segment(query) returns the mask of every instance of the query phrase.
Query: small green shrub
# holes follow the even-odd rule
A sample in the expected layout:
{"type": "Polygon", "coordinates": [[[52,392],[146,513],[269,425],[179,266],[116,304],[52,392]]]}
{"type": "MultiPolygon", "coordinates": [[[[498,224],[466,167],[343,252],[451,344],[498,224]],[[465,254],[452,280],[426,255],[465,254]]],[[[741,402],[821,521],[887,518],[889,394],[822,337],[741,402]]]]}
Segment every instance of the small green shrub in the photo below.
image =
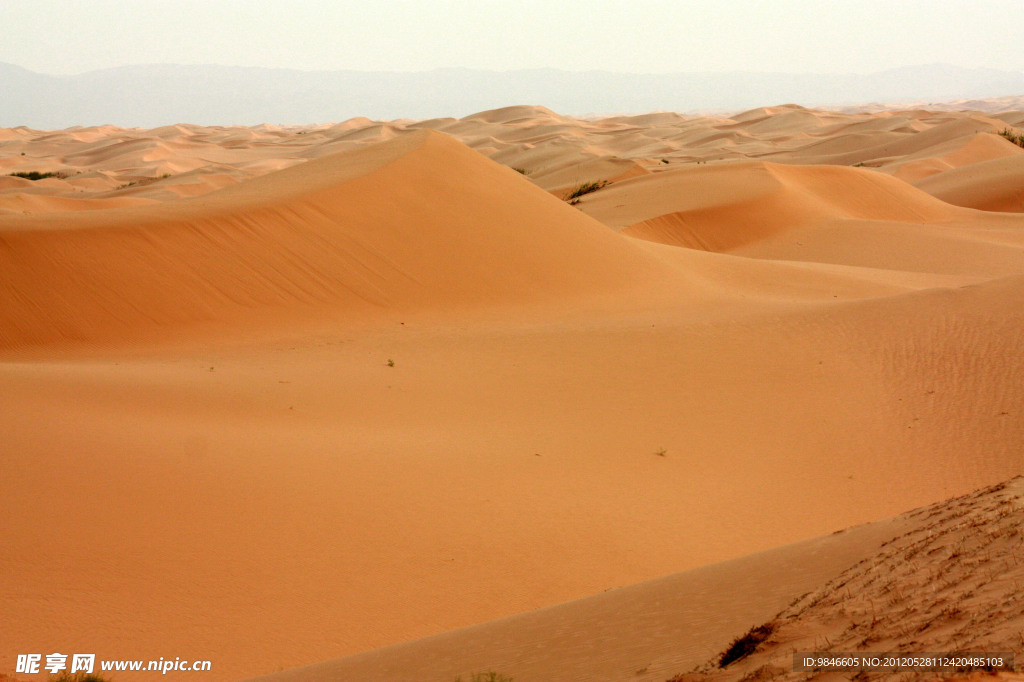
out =
{"type": "Polygon", "coordinates": [[[999,133],[999,134],[1008,140],[1021,147],[1024,147],[1024,134],[1015,133],[1011,128],[1006,128],[999,133]]]}
{"type": "Polygon", "coordinates": [[[746,657],[753,653],[761,643],[765,641],[775,631],[775,624],[771,622],[762,625],[753,627],[744,635],[735,639],[727,650],[721,654],[718,667],[723,668],[736,661],[746,657]]]}
{"type": "Polygon", "coordinates": [[[581,184],[570,192],[565,198],[567,201],[571,201],[589,193],[596,191],[609,184],[609,182],[604,180],[581,184]]]}
{"type": "Polygon", "coordinates": [[[11,173],[10,176],[23,178],[32,181],[53,177],[60,178],[66,177],[65,175],[58,172],[44,172],[33,171],[29,172],[19,172],[11,173]]]}

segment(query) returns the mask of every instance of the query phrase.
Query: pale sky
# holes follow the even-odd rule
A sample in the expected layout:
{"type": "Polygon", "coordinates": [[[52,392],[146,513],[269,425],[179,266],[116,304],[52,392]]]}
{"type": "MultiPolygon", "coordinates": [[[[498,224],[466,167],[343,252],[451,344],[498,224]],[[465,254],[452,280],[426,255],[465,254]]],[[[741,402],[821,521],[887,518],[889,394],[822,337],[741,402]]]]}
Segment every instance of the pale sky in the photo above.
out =
{"type": "Polygon", "coordinates": [[[49,0],[38,2],[0,0],[0,60],[46,74],[70,74],[123,65],[161,63],[272,67],[311,70],[418,71],[449,67],[499,70],[555,68],[573,71],[598,70],[637,73],[745,71],[766,72],[867,73],[895,67],[935,63],[1024,71],[1024,41],[1021,27],[1024,5],[1020,0],[588,0],[584,2],[551,0],[378,0],[374,2],[311,0],[49,0]]]}

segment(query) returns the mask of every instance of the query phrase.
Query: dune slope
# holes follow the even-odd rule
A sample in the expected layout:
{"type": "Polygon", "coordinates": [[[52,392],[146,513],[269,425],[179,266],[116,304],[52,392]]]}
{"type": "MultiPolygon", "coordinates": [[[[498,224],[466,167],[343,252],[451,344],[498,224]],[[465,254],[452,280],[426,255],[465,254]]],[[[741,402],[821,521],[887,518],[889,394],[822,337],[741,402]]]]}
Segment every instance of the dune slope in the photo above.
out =
{"type": "Polygon", "coordinates": [[[313,161],[188,201],[135,209],[7,218],[0,223],[0,286],[13,294],[0,301],[0,345],[7,348],[72,340],[105,341],[137,335],[166,334],[179,324],[242,315],[251,318],[264,308],[293,309],[298,307],[417,308],[428,306],[465,306],[594,293],[635,279],[641,265],[658,268],[627,240],[619,238],[516,175],[437,132],[413,132],[391,142],[313,161]]]}
{"type": "MultiPolygon", "coordinates": [[[[635,680],[645,682],[749,679],[751,674],[773,679],[805,679],[808,674],[792,672],[792,651],[871,652],[1020,651],[1021,616],[1014,606],[1020,594],[1021,517],[1024,513],[1024,479],[1019,477],[996,486],[838,533],[631,586],[525,614],[371,652],[258,678],[264,682],[347,679],[440,682],[491,670],[524,682],[547,680],[635,680]],[[752,654],[721,669],[718,660],[731,642],[752,627],[771,622],[775,632],[752,654]],[[940,555],[940,564],[932,566],[925,557],[940,555]]],[[[934,679],[934,674],[916,674],[912,679],[934,679]]]]}
{"type": "Polygon", "coordinates": [[[1022,153],[958,167],[926,178],[915,183],[917,187],[950,204],[988,211],[999,211],[1024,213],[1024,149],[1022,153]]]}
{"type": "Polygon", "coordinates": [[[894,271],[942,273],[987,277],[1017,274],[1024,241],[1018,221],[968,212],[943,202],[891,176],[871,170],[830,166],[795,166],[748,162],[670,171],[615,184],[587,198],[582,204],[583,211],[626,235],[665,244],[765,259],[837,264],[894,271]]]}
{"type": "MultiPolygon", "coordinates": [[[[752,653],[722,668],[717,657],[694,674],[673,676],[671,682],[697,682],[701,680],[739,680],[751,675],[780,680],[806,679],[808,672],[793,670],[792,651],[837,653],[858,652],[971,652],[1005,662],[996,672],[975,671],[972,678],[1019,680],[1019,658],[1024,648],[1020,633],[1024,620],[1018,607],[1024,568],[1018,557],[1022,547],[1021,524],[1024,519],[1024,479],[1018,477],[1010,481],[903,515],[906,531],[890,539],[877,553],[850,565],[842,573],[798,599],[767,621],[773,631],[752,653]],[[1015,654],[1015,666],[1010,666],[1005,654],[1015,654]]],[[[900,679],[929,680],[950,676],[950,672],[904,671],[900,679]]],[[[895,676],[893,671],[861,672],[862,679],[886,679],[895,676]]],[[[841,673],[817,671],[819,675],[855,675],[856,670],[841,673]]]]}
{"type": "Polygon", "coordinates": [[[261,682],[284,682],[292,680],[392,680],[396,682],[445,682],[492,670],[519,681],[567,680],[618,681],[623,680],[662,681],[679,670],[692,668],[726,645],[737,629],[766,621],[790,603],[825,583],[845,568],[875,553],[881,544],[902,532],[907,521],[895,519],[704,567],[531,612],[361,654],[260,677],[261,682]]]}

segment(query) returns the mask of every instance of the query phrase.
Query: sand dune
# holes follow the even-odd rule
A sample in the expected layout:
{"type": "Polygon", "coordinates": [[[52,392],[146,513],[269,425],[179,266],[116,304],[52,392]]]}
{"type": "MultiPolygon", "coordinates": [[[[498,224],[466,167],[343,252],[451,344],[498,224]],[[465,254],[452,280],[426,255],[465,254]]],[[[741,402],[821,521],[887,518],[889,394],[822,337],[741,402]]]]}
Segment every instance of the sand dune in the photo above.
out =
{"type": "Polygon", "coordinates": [[[582,202],[583,211],[629,236],[689,248],[779,260],[838,264],[889,270],[988,276],[1017,274],[1022,245],[1017,222],[963,212],[885,174],[854,168],[823,166],[805,167],[750,162],[682,169],[616,184],[582,202]],[[964,253],[974,253],[976,258],[963,258],[964,253]]]}
{"type": "Polygon", "coordinates": [[[935,174],[963,166],[1023,154],[1024,150],[1003,138],[989,133],[979,133],[959,139],[956,144],[942,145],[924,150],[888,165],[888,169],[896,176],[908,182],[916,182],[935,174]]]}
{"type": "MultiPolygon", "coordinates": [[[[902,519],[910,527],[884,544],[884,549],[854,564],[822,586],[797,599],[768,622],[773,631],[752,654],[722,667],[717,656],[697,673],[672,677],[673,682],[708,680],[738,680],[755,673],[774,679],[806,679],[807,672],[792,671],[792,651],[856,652],[877,651],[908,652],[1020,652],[1023,617],[1018,607],[1024,567],[1017,558],[1021,545],[1021,524],[1024,519],[1024,479],[1019,478],[961,498],[908,513],[902,519]]],[[[936,679],[937,672],[902,673],[901,679],[936,679]]],[[[1018,675],[1004,669],[998,675],[981,673],[987,679],[1021,679],[1018,675]]],[[[875,672],[880,677],[893,675],[875,672]]]]}
{"type": "Polygon", "coordinates": [[[250,318],[258,308],[324,305],[393,308],[494,304],[513,295],[518,303],[538,297],[592,294],[637,280],[637,271],[653,278],[661,264],[646,257],[638,248],[517,176],[436,132],[410,133],[395,143],[317,160],[183,203],[79,217],[76,230],[53,229],[55,217],[10,219],[4,232],[3,288],[20,294],[2,303],[0,343],[9,348],[67,340],[94,341],[146,333],[166,333],[167,326],[215,318],[239,308],[250,318]]]}
{"type": "MultiPolygon", "coordinates": [[[[992,133],[1024,123],[1024,113],[1004,110],[997,114],[978,102],[979,111],[906,110],[877,113],[842,113],[807,109],[794,105],[764,107],[727,117],[684,117],[670,112],[589,120],[572,119],[541,107],[521,106],[473,114],[460,119],[447,118],[428,121],[371,121],[362,117],[335,124],[299,127],[259,126],[254,128],[204,127],[183,124],[150,130],[125,130],[108,126],[51,132],[19,128],[0,131],[5,154],[0,159],[2,172],[61,171],[71,175],[104,167],[109,173],[106,190],[115,190],[132,182],[187,172],[214,163],[226,165],[241,182],[261,172],[246,165],[266,163],[269,159],[296,160],[316,158],[394,138],[404,130],[426,128],[442,131],[506,165],[529,170],[545,189],[563,189],[546,184],[550,174],[560,171],[570,181],[612,180],[621,176],[629,161],[655,172],[682,163],[750,159],[809,164],[868,165],[913,181],[946,169],[1006,155],[1010,145],[992,133]],[[576,173],[570,167],[583,164],[606,175],[600,179],[582,168],[576,173]]],[[[54,194],[68,191],[63,186],[52,188],[54,194]]]]}
{"type": "Polygon", "coordinates": [[[560,659],[582,680],[635,672],[660,680],[708,659],[727,640],[875,550],[898,521],[827,536],[1023,474],[1024,215],[996,208],[1012,201],[1018,149],[998,135],[1018,114],[919,110],[845,114],[785,105],[726,116],[687,118],[671,113],[581,121],[530,105],[426,122],[364,120],[310,126],[18,129],[0,131],[2,173],[54,172],[64,177],[0,179],[0,496],[6,508],[0,539],[0,619],[0,675],[11,671],[16,652],[93,651],[105,658],[187,657],[214,661],[209,680],[234,680],[345,657],[314,672],[366,671],[442,680],[505,661],[517,679],[548,679],[560,659]],[[561,198],[583,183],[612,181],[571,204],[561,198]]]}
{"type": "Polygon", "coordinates": [[[988,211],[999,211],[1024,213],[1024,149],[1020,153],[964,165],[926,178],[915,183],[917,187],[950,204],[988,211]]]}
{"type": "MultiPolygon", "coordinates": [[[[951,218],[956,212],[944,203],[884,174],[862,169],[824,166],[804,167],[754,162],[747,162],[701,167],[691,167],[655,175],[628,183],[617,183],[584,204],[587,212],[611,227],[622,229],[653,218],[676,214],[682,217],[696,213],[718,226],[708,226],[709,235],[722,236],[727,223],[744,224],[759,213],[761,225],[749,228],[765,233],[808,223],[839,219],[883,220],[909,222],[934,222],[951,218]],[[716,215],[745,210],[747,215],[738,216],[716,215]]],[[[737,244],[756,240],[756,234],[737,236],[737,244]]],[[[707,250],[725,250],[721,247],[707,250]]]]}
{"type": "MultiPolygon", "coordinates": [[[[532,182],[562,198],[576,188],[586,183],[615,182],[650,173],[643,166],[631,160],[614,158],[595,158],[585,161],[563,163],[534,173],[521,166],[512,165],[513,168],[521,168],[532,182]]],[[[536,157],[515,153],[504,157],[500,154],[495,154],[494,159],[512,164],[523,163],[528,165],[539,162],[536,157]]]]}

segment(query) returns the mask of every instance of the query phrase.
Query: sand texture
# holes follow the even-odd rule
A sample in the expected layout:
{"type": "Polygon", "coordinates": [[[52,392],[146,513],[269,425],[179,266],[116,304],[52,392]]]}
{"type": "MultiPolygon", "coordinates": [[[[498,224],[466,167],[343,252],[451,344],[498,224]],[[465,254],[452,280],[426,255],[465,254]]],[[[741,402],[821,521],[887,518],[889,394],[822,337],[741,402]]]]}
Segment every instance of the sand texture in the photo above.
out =
{"type": "MultiPolygon", "coordinates": [[[[258,678],[263,682],[348,679],[443,680],[496,669],[516,680],[650,680],[680,682],[731,682],[742,679],[773,680],[848,679],[852,674],[793,672],[793,652],[1016,652],[1019,657],[1024,619],[1019,607],[1024,591],[1024,477],[871,524],[516,616],[358,655],[258,678]],[[721,656],[746,630],[767,625],[773,632],[752,652],[722,667],[721,656]],[[726,632],[729,624],[744,623],[740,632],[726,632]]],[[[905,679],[936,679],[935,673],[904,674],[905,679]]],[[[861,679],[887,679],[893,676],[877,672],[861,679]]]]}
{"type": "MultiPolygon", "coordinates": [[[[1024,646],[1024,614],[1019,607],[1024,594],[1024,478],[1019,477],[963,497],[910,512],[900,520],[911,524],[904,532],[884,543],[882,549],[852,565],[818,589],[805,593],[767,623],[773,632],[752,653],[724,666],[719,656],[699,668],[696,673],[674,676],[673,682],[750,679],[805,680],[809,673],[792,670],[792,652],[875,652],[1015,652],[1017,657],[1024,646]]],[[[935,673],[902,673],[902,680],[935,679],[935,673]]],[[[893,675],[875,671],[861,675],[861,679],[887,679],[893,675]]],[[[1021,675],[1001,674],[1000,679],[1021,679],[1021,675]]],[[[819,678],[828,679],[828,673],[818,672],[819,678]]]]}
{"type": "MultiPolygon", "coordinates": [[[[237,680],[309,665],[317,679],[451,680],[488,667],[524,680],[664,679],[707,661],[733,636],[782,612],[792,600],[886,550],[880,543],[918,530],[903,513],[1024,474],[1024,205],[1019,188],[1024,151],[998,132],[1024,126],[1024,110],[819,112],[791,105],[692,119],[671,113],[583,121],[529,105],[434,121],[354,121],[297,128],[171,126],[155,128],[0,129],[0,605],[0,673],[11,674],[16,653],[86,652],[110,659],[210,659],[204,680],[237,680]],[[58,173],[36,181],[10,174],[58,173]],[[569,199],[586,182],[600,188],[569,199]]],[[[150,674],[131,679],[199,679],[199,674],[150,674]]]]}

